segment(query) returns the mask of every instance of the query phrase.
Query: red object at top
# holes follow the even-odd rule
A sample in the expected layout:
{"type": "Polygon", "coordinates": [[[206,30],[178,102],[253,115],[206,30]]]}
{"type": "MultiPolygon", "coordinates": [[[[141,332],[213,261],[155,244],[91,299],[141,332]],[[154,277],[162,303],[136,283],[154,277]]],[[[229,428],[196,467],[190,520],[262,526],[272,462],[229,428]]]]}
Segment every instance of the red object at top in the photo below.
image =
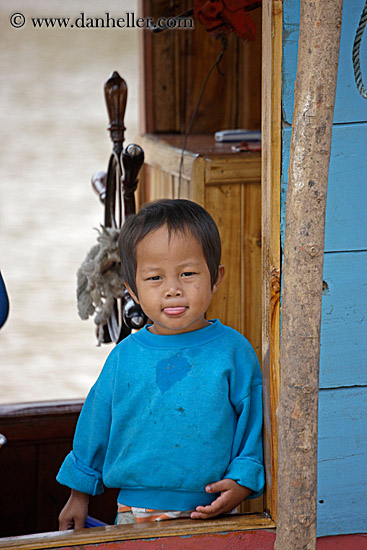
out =
{"type": "Polygon", "coordinates": [[[242,38],[253,41],[256,39],[256,24],[247,13],[260,6],[262,1],[246,0],[194,0],[194,14],[205,27],[207,31],[211,33],[216,37],[222,34],[227,34],[232,31],[242,38]]]}

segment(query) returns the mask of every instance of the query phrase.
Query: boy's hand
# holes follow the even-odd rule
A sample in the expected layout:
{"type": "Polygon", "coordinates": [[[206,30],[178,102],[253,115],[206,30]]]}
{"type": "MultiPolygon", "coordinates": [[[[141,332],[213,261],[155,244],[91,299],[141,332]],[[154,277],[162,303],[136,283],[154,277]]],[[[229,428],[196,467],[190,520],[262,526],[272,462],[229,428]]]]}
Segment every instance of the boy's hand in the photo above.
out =
{"type": "Polygon", "coordinates": [[[206,519],[230,512],[235,508],[253,492],[251,490],[230,479],[225,479],[211,484],[205,487],[206,492],[211,493],[221,492],[221,495],[208,506],[198,506],[194,512],[189,516],[193,519],[206,519]]]}
{"type": "Polygon", "coordinates": [[[89,495],[73,490],[72,489],[70,497],[59,516],[59,529],[60,531],[64,530],[84,528],[86,519],[88,514],[89,495]]]}

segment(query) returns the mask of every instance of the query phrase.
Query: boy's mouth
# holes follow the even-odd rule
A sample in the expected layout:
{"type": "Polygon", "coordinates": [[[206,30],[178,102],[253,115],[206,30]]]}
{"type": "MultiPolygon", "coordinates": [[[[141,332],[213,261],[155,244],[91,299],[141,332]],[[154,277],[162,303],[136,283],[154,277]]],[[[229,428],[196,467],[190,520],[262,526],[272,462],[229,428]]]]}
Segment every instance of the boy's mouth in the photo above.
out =
{"type": "Polygon", "coordinates": [[[186,311],[186,307],[168,307],[163,309],[164,313],[169,316],[177,316],[182,314],[186,311]]]}

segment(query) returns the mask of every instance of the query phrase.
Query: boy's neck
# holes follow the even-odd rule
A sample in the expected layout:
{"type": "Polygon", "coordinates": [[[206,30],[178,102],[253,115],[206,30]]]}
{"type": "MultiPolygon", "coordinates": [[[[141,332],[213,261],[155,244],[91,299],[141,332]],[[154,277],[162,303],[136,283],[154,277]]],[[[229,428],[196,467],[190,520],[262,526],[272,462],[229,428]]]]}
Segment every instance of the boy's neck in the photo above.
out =
{"type": "Polygon", "coordinates": [[[181,334],[188,334],[192,332],[196,332],[205,328],[208,326],[214,324],[210,321],[205,320],[207,319],[203,319],[203,323],[202,326],[196,329],[192,330],[180,330],[176,331],[172,330],[172,333],[166,334],[168,333],[162,333],[159,329],[157,330],[156,324],[152,324],[152,325],[147,327],[147,330],[152,334],[168,336],[173,336],[181,334]]]}

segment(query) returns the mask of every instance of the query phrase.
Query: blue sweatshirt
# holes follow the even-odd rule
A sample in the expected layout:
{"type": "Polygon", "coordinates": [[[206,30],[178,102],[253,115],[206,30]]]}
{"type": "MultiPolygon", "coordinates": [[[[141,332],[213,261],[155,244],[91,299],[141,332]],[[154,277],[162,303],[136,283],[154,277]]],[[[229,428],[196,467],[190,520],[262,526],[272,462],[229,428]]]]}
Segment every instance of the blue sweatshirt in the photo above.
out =
{"type": "Polygon", "coordinates": [[[123,340],[111,352],[97,381],[88,395],[77,424],[73,449],[63,462],[57,478],[60,483],[78,491],[93,495],[103,493],[103,485],[120,489],[118,501],[126,505],[156,509],[186,510],[211,503],[218,495],[205,493],[205,487],[208,483],[230,478],[253,491],[252,499],[262,493],[264,484],[262,440],[262,385],[260,368],[255,352],[247,340],[238,332],[214,320],[210,325],[200,330],[171,336],[156,335],[149,332],[148,326],[123,340]]]}

